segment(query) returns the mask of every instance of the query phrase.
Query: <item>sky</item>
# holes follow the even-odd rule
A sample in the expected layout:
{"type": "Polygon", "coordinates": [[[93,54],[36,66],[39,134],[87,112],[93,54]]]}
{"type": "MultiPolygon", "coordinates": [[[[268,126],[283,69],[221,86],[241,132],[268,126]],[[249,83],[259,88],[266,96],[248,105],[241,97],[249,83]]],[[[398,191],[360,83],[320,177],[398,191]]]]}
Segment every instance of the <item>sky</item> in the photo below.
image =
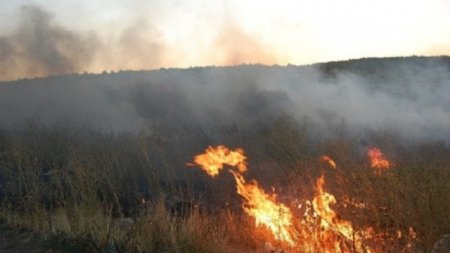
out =
{"type": "Polygon", "coordinates": [[[96,72],[124,69],[152,69],[164,67],[216,66],[255,63],[284,65],[289,64],[299,65],[356,58],[421,55],[450,55],[450,1],[444,0],[313,0],[263,0],[259,1],[233,0],[210,1],[202,0],[147,0],[99,0],[95,1],[87,0],[18,0],[14,1],[0,0],[0,80],[87,71],[96,72]]]}

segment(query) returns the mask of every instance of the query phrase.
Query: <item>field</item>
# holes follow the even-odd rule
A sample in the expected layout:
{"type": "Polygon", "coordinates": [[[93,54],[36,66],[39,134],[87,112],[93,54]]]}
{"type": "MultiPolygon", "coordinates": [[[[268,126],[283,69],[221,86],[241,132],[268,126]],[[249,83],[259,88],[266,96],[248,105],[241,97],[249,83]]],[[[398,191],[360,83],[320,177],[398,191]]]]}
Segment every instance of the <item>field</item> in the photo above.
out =
{"type": "MultiPolygon", "coordinates": [[[[1,221],[52,236],[83,242],[88,251],[98,252],[113,246],[119,252],[264,252],[266,242],[286,248],[263,227],[256,227],[253,219],[243,212],[232,178],[224,173],[211,180],[198,169],[186,165],[209,144],[225,144],[216,140],[208,140],[199,129],[153,129],[152,134],[104,134],[91,129],[49,128],[37,125],[31,125],[23,131],[3,130],[0,136],[2,198],[1,221]]],[[[344,137],[316,143],[310,141],[291,118],[280,119],[272,125],[264,126],[249,133],[222,129],[229,147],[242,147],[248,156],[249,173],[270,193],[272,186],[280,201],[293,209],[295,215],[302,216],[294,209],[301,200],[313,199],[315,179],[323,174],[326,180],[325,189],[336,197],[337,203],[332,206],[342,220],[350,221],[356,230],[370,226],[381,236],[373,246],[370,239],[367,243],[376,252],[428,252],[439,237],[449,231],[450,189],[449,148],[442,143],[437,142],[408,147],[403,146],[387,133],[373,133],[369,142],[384,151],[393,166],[379,175],[370,166],[368,158],[361,151],[360,143],[344,137]],[[320,162],[319,156],[327,154],[337,163],[336,170],[320,162]],[[346,200],[364,204],[365,208],[359,208],[346,200]],[[410,227],[416,236],[411,235],[410,227]]],[[[295,253],[295,246],[286,249],[295,253]]]]}
{"type": "Polygon", "coordinates": [[[447,81],[450,74],[448,58],[369,59],[302,67],[243,66],[224,68],[200,68],[146,72],[123,72],[110,74],[62,76],[2,83],[0,90],[0,216],[1,236],[21,244],[24,236],[29,239],[26,244],[39,244],[35,252],[373,252],[430,252],[435,242],[443,235],[450,233],[450,147],[449,143],[447,81]],[[198,156],[221,145],[230,149],[206,162],[217,167],[217,173],[212,173],[198,160],[198,156]],[[238,162],[230,160],[232,152],[237,152],[238,162]],[[378,160],[374,164],[369,155],[375,153],[378,160]]]}

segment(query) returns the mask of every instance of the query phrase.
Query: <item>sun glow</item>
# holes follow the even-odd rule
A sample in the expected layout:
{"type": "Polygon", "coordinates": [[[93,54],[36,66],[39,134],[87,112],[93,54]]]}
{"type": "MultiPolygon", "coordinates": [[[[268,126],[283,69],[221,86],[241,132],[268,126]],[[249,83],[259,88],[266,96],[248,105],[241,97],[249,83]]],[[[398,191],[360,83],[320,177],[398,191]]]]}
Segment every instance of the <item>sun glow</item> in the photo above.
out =
{"type": "MultiPolygon", "coordinates": [[[[127,1],[127,6],[118,1],[96,1],[92,3],[87,1],[81,6],[80,1],[68,0],[62,4],[57,1],[36,0],[32,2],[45,13],[49,13],[49,24],[66,30],[70,33],[84,37],[91,37],[92,41],[101,45],[90,55],[95,56],[87,62],[83,62],[81,71],[97,71],[120,69],[143,69],[165,67],[183,67],[213,65],[231,65],[251,63],[276,64],[305,64],[354,58],[420,55],[439,55],[450,54],[450,35],[447,31],[450,24],[450,3],[444,0],[416,1],[401,0],[397,1],[382,0],[375,2],[367,0],[360,1],[350,0],[337,1],[321,0],[249,1],[225,0],[212,3],[207,0],[146,2],[135,0],[127,1]],[[98,13],[99,9],[107,5],[112,11],[98,13]]],[[[0,36],[11,36],[24,23],[21,6],[30,5],[30,1],[22,0],[14,3],[0,3],[0,23],[9,24],[0,30],[0,36]]]]}

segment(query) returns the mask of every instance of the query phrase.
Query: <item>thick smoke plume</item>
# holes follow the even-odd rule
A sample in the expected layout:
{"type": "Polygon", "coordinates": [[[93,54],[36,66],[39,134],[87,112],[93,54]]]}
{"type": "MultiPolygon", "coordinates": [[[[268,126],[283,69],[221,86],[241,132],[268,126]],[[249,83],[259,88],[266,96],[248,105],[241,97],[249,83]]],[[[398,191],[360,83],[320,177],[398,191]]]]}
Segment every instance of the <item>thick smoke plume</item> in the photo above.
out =
{"type": "MultiPolygon", "coordinates": [[[[59,24],[54,14],[41,7],[32,5],[21,7],[17,27],[9,27],[8,31],[0,29],[0,80],[12,80],[22,78],[38,77],[74,73],[90,72],[99,73],[105,71],[155,69],[164,66],[183,66],[187,67],[197,64],[206,62],[219,65],[232,65],[248,63],[260,63],[271,64],[276,63],[277,59],[257,36],[251,34],[227,17],[219,28],[211,27],[213,41],[204,43],[195,55],[176,44],[171,43],[165,36],[167,31],[163,30],[147,16],[142,17],[138,15],[124,21],[117,27],[108,27],[100,31],[79,30],[72,27],[59,24]]],[[[187,41],[182,44],[187,48],[196,46],[194,42],[187,41]]]]}
{"type": "Polygon", "coordinates": [[[85,65],[90,63],[94,56],[95,51],[99,48],[98,40],[94,35],[88,34],[78,34],[57,25],[52,22],[52,16],[45,11],[35,6],[26,6],[21,8],[20,24],[12,34],[0,37],[0,77],[5,78],[41,76],[52,74],[61,74],[77,72],[83,69],[85,65]]]}
{"type": "Polygon", "coordinates": [[[92,31],[78,31],[61,25],[56,22],[53,15],[41,7],[35,6],[25,6],[21,8],[18,26],[11,32],[0,37],[0,80],[9,80],[19,78],[39,77],[43,76],[85,72],[100,72],[104,70],[137,69],[148,69],[157,67],[164,63],[163,57],[165,50],[161,35],[153,24],[143,19],[132,20],[129,24],[125,24],[123,29],[113,32],[106,37],[92,31]]]}

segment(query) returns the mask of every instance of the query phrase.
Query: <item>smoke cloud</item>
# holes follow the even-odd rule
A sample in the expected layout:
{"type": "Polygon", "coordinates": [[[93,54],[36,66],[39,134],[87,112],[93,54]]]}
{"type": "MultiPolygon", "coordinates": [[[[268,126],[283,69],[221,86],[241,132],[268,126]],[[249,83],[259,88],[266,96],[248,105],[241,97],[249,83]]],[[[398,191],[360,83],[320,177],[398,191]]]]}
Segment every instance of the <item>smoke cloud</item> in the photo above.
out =
{"type": "MultiPolygon", "coordinates": [[[[31,5],[21,7],[17,26],[0,32],[0,80],[12,80],[20,78],[40,77],[73,73],[127,70],[138,70],[159,68],[163,66],[182,66],[187,67],[207,61],[211,64],[224,65],[234,65],[246,63],[261,63],[272,64],[277,62],[275,55],[271,53],[269,48],[258,37],[246,31],[229,17],[225,18],[219,27],[211,26],[211,42],[205,40],[198,54],[193,54],[179,45],[179,40],[175,44],[165,35],[172,32],[160,28],[157,24],[147,17],[137,15],[123,21],[120,25],[93,31],[76,29],[59,24],[54,14],[39,6],[31,5]]],[[[191,47],[198,46],[196,41],[184,41],[183,46],[191,47]]]]}
{"type": "Polygon", "coordinates": [[[334,130],[343,126],[353,135],[361,135],[368,131],[388,130],[407,140],[450,140],[450,58],[416,58],[371,59],[300,67],[271,67],[256,65],[239,66],[235,67],[177,69],[94,75],[75,75],[1,83],[0,88],[0,121],[4,127],[15,127],[31,117],[49,125],[62,123],[91,125],[101,129],[117,131],[137,131],[143,127],[156,124],[167,128],[185,126],[208,129],[213,132],[224,126],[236,126],[241,129],[251,130],[256,126],[270,124],[280,117],[290,117],[300,122],[308,122],[317,136],[326,137],[335,134],[334,130]]]}
{"type": "Polygon", "coordinates": [[[109,33],[107,37],[92,31],[79,31],[65,27],[56,23],[53,15],[41,7],[35,6],[25,6],[21,8],[18,26],[10,33],[0,37],[0,79],[7,80],[28,77],[39,77],[43,76],[85,72],[100,72],[104,70],[137,69],[149,69],[164,65],[164,42],[162,36],[154,25],[143,19],[137,19],[125,25],[123,29],[109,33]]]}
{"type": "Polygon", "coordinates": [[[91,34],[78,34],[57,25],[52,22],[52,15],[38,7],[34,6],[25,6],[21,8],[20,23],[16,30],[8,36],[4,36],[0,37],[0,76],[6,79],[18,77],[37,76],[42,76],[52,74],[61,74],[77,72],[81,70],[93,59],[95,52],[99,47],[98,38],[91,34]]]}
{"type": "MultiPolygon", "coordinates": [[[[290,117],[300,122],[309,122],[316,135],[324,137],[333,135],[336,128],[343,125],[350,132],[356,135],[372,130],[386,129],[406,139],[450,140],[450,61],[448,57],[425,58],[415,57],[407,58],[373,59],[299,67],[270,67],[258,65],[216,68],[211,67],[180,70],[168,69],[135,72],[123,71],[113,74],[87,75],[62,75],[87,71],[155,68],[176,61],[184,62],[183,53],[174,49],[172,44],[167,43],[166,33],[157,25],[144,18],[135,18],[113,31],[99,32],[80,31],[68,28],[56,22],[52,14],[37,6],[26,6],[21,8],[19,25],[0,37],[0,79],[54,75],[62,76],[0,83],[0,123],[2,127],[15,128],[28,119],[37,119],[46,125],[61,124],[88,125],[106,130],[119,131],[137,131],[149,125],[157,124],[166,127],[176,127],[183,126],[208,128],[213,132],[222,126],[237,126],[244,129],[271,123],[280,117],[290,117]]],[[[254,62],[270,63],[277,62],[277,58],[262,41],[232,20],[226,20],[214,34],[211,46],[205,45],[203,55],[217,63],[227,65],[254,62]]]]}
{"type": "Polygon", "coordinates": [[[267,45],[265,45],[257,38],[248,33],[242,28],[235,24],[227,22],[221,28],[213,44],[214,48],[211,50],[211,54],[208,58],[212,59],[222,65],[235,65],[245,63],[249,63],[272,64],[277,62],[277,57],[269,50],[267,45]]]}

